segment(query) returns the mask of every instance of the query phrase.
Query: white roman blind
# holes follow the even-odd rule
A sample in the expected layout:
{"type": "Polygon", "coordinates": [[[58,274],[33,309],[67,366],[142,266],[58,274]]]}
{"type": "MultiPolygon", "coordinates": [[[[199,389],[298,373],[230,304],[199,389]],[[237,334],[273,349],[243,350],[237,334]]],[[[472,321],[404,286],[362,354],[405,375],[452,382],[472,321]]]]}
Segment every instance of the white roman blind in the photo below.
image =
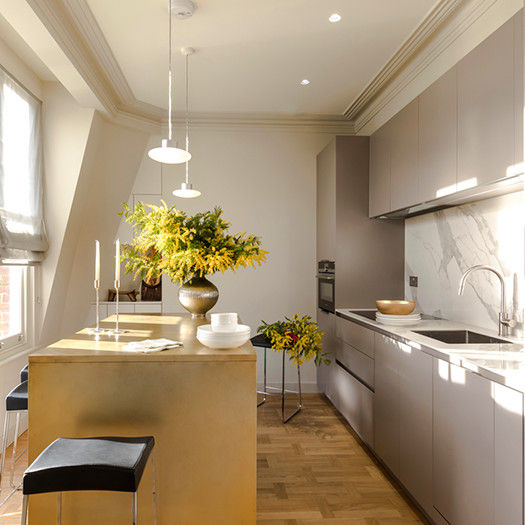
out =
{"type": "Polygon", "coordinates": [[[34,264],[43,260],[48,244],[43,213],[43,180],[41,118],[41,103],[15,80],[0,68],[0,264],[34,264]]]}

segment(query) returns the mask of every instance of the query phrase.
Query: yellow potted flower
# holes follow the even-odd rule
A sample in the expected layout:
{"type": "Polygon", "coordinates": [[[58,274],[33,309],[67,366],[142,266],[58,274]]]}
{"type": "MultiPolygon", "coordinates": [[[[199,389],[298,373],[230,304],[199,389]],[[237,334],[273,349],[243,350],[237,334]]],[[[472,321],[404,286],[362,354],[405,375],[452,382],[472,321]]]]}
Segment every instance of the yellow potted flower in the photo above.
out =
{"type": "Polygon", "coordinates": [[[300,316],[296,314],[291,318],[285,317],[284,321],[279,321],[269,324],[264,321],[258,328],[258,333],[262,333],[272,343],[272,349],[288,353],[290,360],[299,365],[313,358],[316,365],[329,364],[328,354],[323,352],[322,347],[322,337],[325,333],[320,330],[318,324],[314,321],[308,315],[300,316]]]}
{"type": "Polygon", "coordinates": [[[265,261],[267,252],[261,248],[260,238],[246,233],[233,235],[228,233],[230,224],[222,218],[222,210],[219,206],[212,210],[190,216],[174,207],[168,207],[163,200],[161,206],[145,205],[140,201],[132,210],[125,204],[123,212],[127,222],[133,226],[137,234],[131,243],[123,247],[123,258],[126,262],[125,270],[149,281],[156,279],[165,274],[175,283],[180,284],[179,301],[194,316],[203,317],[217,302],[219,295],[218,288],[205,277],[219,271],[234,270],[239,267],[260,265],[265,261]]]}

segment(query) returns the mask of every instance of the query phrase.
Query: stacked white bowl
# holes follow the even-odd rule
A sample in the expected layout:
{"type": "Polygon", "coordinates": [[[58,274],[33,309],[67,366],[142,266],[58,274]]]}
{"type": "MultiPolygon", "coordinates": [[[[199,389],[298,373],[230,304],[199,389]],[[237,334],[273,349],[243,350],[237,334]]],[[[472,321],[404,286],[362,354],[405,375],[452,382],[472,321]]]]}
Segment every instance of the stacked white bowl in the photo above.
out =
{"type": "Polygon", "coordinates": [[[379,310],[376,314],[376,320],[383,324],[394,326],[401,326],[417,324],[421,321],[421,317],[420,313],[414,313],[403,315],[382,314],[379,310]]]}
{"type": "Polygon", "coordinates": [[[205,346],[216,349],[220,349],[237,348],[247,342],[250,338],[250,327],[246,325],[242,325],[238,324],[238,313],[213,313],[211,316],[211,324],[206,325],[202,325],[197,328],[197,339],[205,346]]]}

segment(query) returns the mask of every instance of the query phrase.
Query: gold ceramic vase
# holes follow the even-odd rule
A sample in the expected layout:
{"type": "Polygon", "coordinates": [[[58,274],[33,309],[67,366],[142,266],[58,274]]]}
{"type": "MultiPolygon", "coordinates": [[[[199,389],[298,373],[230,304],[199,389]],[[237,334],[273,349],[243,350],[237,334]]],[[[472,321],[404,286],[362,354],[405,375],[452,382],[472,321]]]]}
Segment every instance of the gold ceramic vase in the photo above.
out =
{"type": "Polygon", "coordinates": [[[194,277],[183,284],[179,290],[179,300],[182,306],[192,314],[192,317],[204,317],[209,310],[218,302],[219,292],[216,286],[204,277],[194,277]]]}

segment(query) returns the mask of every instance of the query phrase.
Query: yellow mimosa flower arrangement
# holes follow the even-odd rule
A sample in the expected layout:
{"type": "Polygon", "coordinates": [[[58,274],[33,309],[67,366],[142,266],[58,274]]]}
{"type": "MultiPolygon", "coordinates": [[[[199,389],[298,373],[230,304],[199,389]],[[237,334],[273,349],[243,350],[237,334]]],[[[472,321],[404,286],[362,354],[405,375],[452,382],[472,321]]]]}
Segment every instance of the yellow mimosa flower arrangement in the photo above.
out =
{"type": "MultiPolygon", "coordinates": [[[[180,290],[194,286],[193,296],[198,283],[200,290],[209,285],[216,291],[215,300],[207,310],[217,302],[218,292],[215,286],[204,278],[208,275],[241,267],[261,265],[265,260],[267,252],[261,248],[261,241],[259,237],[245,233],[233,234],[227,233],[231,224],[222,218],[223,211],[220,207],[190,216],[163,201],[161,206],[147,205],[140,202],[132,209],[125,205],[122,213],[138,234],[130,244],[123,247],[123,258],[126,262],[125,270],[148,281],[156,279],[165,273],[173,282],[183,285],[180,290]]],[[[203,311],[195,312],[185,305],[179,291],[179,298],[185,307],[197,315],[202,315],[203,311]]],[[[211,295],[208,289],[208,300],[211,295]]]]}
{"type": "Polygon", "coordinates": [[[320,330],[318,324],[314,321],[308,315],[300,316],[296,314],[291,318],[285,317],[284,321],[279,321],[269,324],[264,321],[258,329],[258,333],[262,333],[271,341],[272,349],[279,351],[287,352],[290,356],[290,360],[299,365],[313,358],[317,366],[330,363],[326,353],[322,352],[322,337],[325,333],[320,330]]]}

